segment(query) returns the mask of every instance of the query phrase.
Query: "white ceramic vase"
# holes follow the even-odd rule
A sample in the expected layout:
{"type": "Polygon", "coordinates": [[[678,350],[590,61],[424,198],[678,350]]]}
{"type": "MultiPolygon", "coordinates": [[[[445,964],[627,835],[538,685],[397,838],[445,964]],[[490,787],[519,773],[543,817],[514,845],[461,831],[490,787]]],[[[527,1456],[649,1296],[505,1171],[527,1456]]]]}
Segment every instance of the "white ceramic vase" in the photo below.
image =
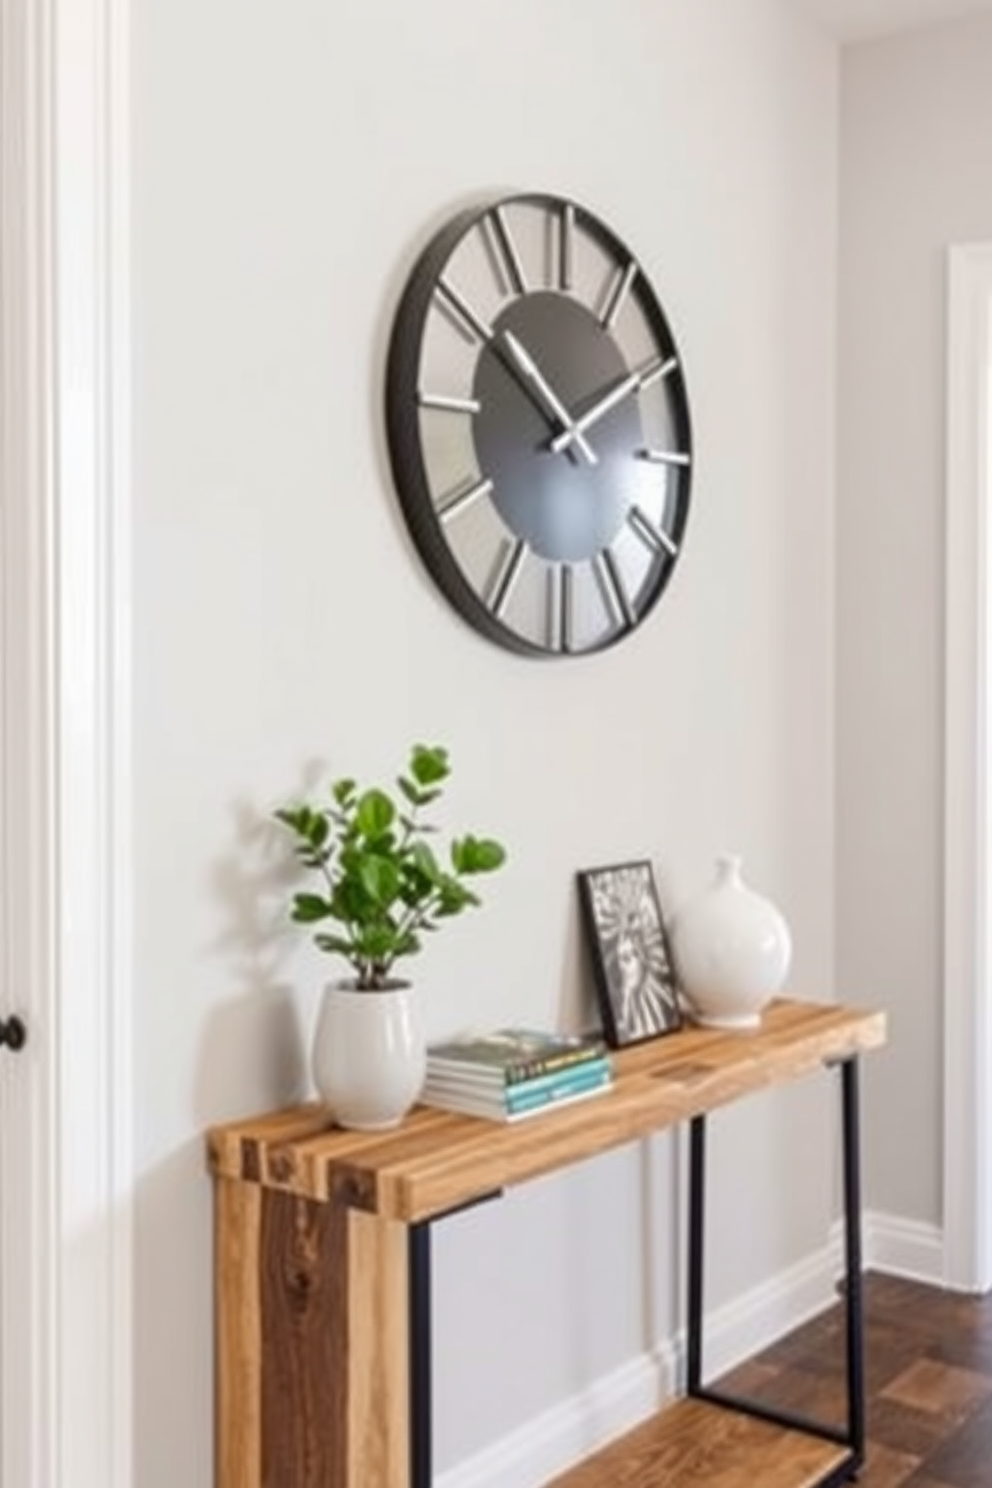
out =
{"type": "Polygon", "coordinates": [[[426,1071],[426,1046],[419,998],[410,984],[397,982],[381,990],[359,990],[351,983],[329,983],[324,990],[312,1047],[312,1073],[317,1090],[338,1125],[355,1130],[383,1130],[397,1126],[421,1093],[426,1071]]]}
{"type": "Polygon", "coordinates": [[[762,1007],[782,988],[791,963],[791,937],[787,923],[777,907],[743,883],[740,858],[727,854],[718,857],[714,882],[675,914],[670,929],[672,951],[682,989],[691,1004],[697,1022],[706,1026],[735,1029],[753,1028],[760,1023],[762,1007]]]}

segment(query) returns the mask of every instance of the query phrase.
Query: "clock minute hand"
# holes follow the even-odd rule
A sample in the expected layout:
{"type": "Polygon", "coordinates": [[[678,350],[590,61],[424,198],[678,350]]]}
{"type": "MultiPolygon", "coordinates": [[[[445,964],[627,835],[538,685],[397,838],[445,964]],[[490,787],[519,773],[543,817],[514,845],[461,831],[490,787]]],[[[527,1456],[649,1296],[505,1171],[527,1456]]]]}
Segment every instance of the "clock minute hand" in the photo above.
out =
{"type": "Polygon", "coordinates": [[[558,397],[527,351],[511,331],[504,331],[503,341],[513,360],[523,375],[536,389],[548,411],[563,427],[563,433],[556,437],[565,441],[559,447],[554,440],[551,448],[562,448],[574,442],[590,464],[597,464],[597,455],[574,423],[566,407],[558,397]]]}
{"type": "Polygon", "coordinates": [[[640,372],[629,374],[605,393],[582,415],[559,434],[552,439],[550,448],[555,452],[559,452],[567,448],[573,440],[579,440],[586,430],[592,426],[639,387],[644,377],[640,372]]]}

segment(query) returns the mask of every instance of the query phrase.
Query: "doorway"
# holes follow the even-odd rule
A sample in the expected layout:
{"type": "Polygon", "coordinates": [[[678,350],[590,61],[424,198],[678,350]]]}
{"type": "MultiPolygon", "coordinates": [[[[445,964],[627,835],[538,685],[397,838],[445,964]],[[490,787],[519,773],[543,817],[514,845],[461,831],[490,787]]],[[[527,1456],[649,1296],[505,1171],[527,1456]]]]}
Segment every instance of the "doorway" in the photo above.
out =
{"type": "Polygon", "coordinates": [[[28,1026],[28,1044],[15,1059],[0,1053],[0,1488],[130,1488],[130,1125],[127,852],[126,631],[126,311],[125,170],[128,0],[0,0],[0,1019],[17,1011],[28,1026]]]}
{"type": "Polygon", "coordinates": [[[992,244],[966,244],[950,249],[948,279],[945,704],[944,1105],[944,1268],[946,1284],[959,1290],[986,1292],[992,1285],[992,912],[992,644],[992,362],[992,244]]]}

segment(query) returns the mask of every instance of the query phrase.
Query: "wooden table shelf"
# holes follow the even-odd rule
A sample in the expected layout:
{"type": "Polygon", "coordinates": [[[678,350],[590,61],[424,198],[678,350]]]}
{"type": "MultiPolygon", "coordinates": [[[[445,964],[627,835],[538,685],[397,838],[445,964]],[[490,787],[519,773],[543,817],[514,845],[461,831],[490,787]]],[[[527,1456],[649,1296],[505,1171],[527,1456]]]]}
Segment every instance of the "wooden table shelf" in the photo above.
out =
{"type": "MultiPolygon", "coordinates": [[[[845,1007],[780,1000],[767,1009],[760,1029],[745,1034],[690,1028],[615,1054],[615,1086],[606,1094],[509,1126],[419,1106],[395,1132],[362,1134],[335,1129],[320,1106],[306,1105],[211,1129],[207,1138],[215,1190],[217,1488],[430,1488],[430,1231],[445,1214],[564,1167],[687,1121],[691,1130],[690,1269],[690,1388],[699,1387],[702,1317],[703,1136],[706,1113],[753,1092],[790,1081],[830,1064],[842,1067],[844,1095],[848,1268],[860,1272],[856,1069],[859,1055],[885,1042],[883,1015],[845,1007]]],[[[740,1464],[759,1453],[763,1488],[807,1488],[841,1482],[854,1462],[851,1447],[695,1397],[680,1403],[554,1481],[554,1488],[591,1488],[594,1482],[650,1488],[741,1488],[755,1480],[740,1464]]],[[[849,1339],[856,1374],[860,1363],[860,1288],[858,1275],[849,1339]]],[[[854,1417],[861,1383],[853,1380],[854,1417]]]]}
{"type": "Polygon", "coordinates": [[[695,1399],[682,1399],[598,1451],[553,1481],[547,1488],[705,1488],[802,1488],[815,1488],[827,1474],[840,1467],[847,1455],[843,1447],[695,1399]]]}

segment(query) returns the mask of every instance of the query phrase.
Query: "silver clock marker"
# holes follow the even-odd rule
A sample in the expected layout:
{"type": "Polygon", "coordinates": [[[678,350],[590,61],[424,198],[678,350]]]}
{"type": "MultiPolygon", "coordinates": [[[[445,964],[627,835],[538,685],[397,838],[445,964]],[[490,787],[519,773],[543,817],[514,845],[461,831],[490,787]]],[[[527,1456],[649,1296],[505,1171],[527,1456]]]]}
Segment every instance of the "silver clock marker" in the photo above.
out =
{"type": "Polygon", "coordinates": [[[652,463],[688,467],[691,463],[691,457],[688,453],[649,448],[638,451],[638,457],[652,463]]]}
{"type": "Polygon", "coordinates": [[[508,271],[508,281],[517,294],[522,296],[526,291],[527,285],[520,256],[507,222],[505,213],[502,207],[497,207],[490,217],[495,229],[495,238],[499,245],[505,265],[508,271]]]}
{"type": "Polygon", "coordinates": [[[638,270],[635,260],[630,260],[624,269],[619,271],[605,312],[602,319],[602,326],[608,330],[612,329],[626,300],[638,270]]]}
{"type": "Polygon", "coordinates": [[[489,600],[489,606],[495,616],[499,619],[509,599],[521,568],[526,551],[526,544],[523,538],[518,538],[513,544],[507,547],[500,567],[496,575],[489,600]]]}
{"type": "Polygon", "coordinates": [[[574,204],[566,202],[561,211],[559,231],[559,277],[560,289],[564,292],[570,292],[573,286],[575,210],[574,204]]]}
{"type": "Polygon", "coordinates": [[[460,488],[441,499],[436,509],[438,517],[445,522],[463,511],[475,501],[489,494],[493,490],[494,480],[487,478],[475,482],[466,487],[460,488]]]}
{"type": "Polygon", "coordinates": [[[609,549],[603,549],[594,557],[594,564],[601,583],[612,600],[616,613],[631,629],[637,624],[637,617],[613,554],[609,549]]]}
{"type": "Polygon", "coordinates": [[[559,581],[559,648],[562,653],[570,653],[572,649],[573,635],[573,573],[572,566],[566,563],[561,565],[559,581]]]}
{"type": "Polygon", "coordinates": [[[476,338],[485,343],[491,341],[493,337],[492,327],[480,317],[464,298],[443,276],[437,281],[436,293],[456,314],[465,327],[469,329],[476,338]]]}
{"type": "Polygon", "coordinates": [[[678,547],[665,530],[653,523],[639,506],[635,505],[629,511],[627,519],[628,524],[637,537],[654,552],[667,551],[673,558],[678,552],[678,547]]]}
{"type": "Polygon", "coordinates": [[[558,565],[552,563],[547,566],[545,572],[545,645],[548,650],[558,649],[558,608],[559,572],[558,565]]]}
{"type": "Polygon", "coordinates": [[[443,411],[473,414],[479,413],[482,406],[480,401],[476,399],[421,392],[418,395],[419,406],[443,411]]]}

